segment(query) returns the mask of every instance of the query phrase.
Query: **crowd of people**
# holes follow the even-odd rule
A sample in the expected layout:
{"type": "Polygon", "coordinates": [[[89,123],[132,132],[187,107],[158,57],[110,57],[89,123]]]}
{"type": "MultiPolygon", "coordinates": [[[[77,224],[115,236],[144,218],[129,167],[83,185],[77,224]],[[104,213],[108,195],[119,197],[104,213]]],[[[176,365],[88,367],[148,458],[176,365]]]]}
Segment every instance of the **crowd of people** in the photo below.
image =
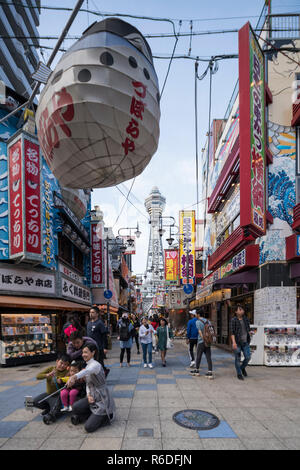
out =
{"type": "MultiPolygon", "coordinates": [[[[63,326],[62,336],[65,342],[66,350],[58,355],[55,366],[48,367],[37,375],[37,380],[46,380],[46,392],[34,398],[33,405],[37,408],[41,409],[44,423],[49,424],[55,421],[61,414],[71,412],[71,422],[75,425],[85,421],[85,431],[91,432],[112,421],[115,415],[115,404],[111,393],[106,384],[106,378],[110,371],[104,364],[106,357],[108,345],[108,331],[97,307],[91,307],[89,314],[89,320],[84,330],[75,317],[63,326]]],[[[142,347],[143,367],[153,369],[153,354],[160,352],[162,366],[166,367],[166,360],[167,350],[172,347],[173,334],[166,318],[155,315],[149,319],[145,316],[141,320],[135,315],[129,315],[125,311],[117,323],[118,338],[120,346],[120,367],[122,367],[125,354],[127,367],[130,367],[131,349],[135,341],[138,355],[142,347]]],[[[204,317],[202,312],[194,310],[187,325],[187,340],[190,362],[191,374],[195,376],[200,375],[200,367],[203,353],[206,357],[208,368],[206,375],[208,379],[213,379],[213,368],[211,354],[211,346],[216,340],[215,331],[210,321],[204,317]]],[[[235,315],[231,321],[231,338],[235,359],[235,365],[238,379],[243,380],[247,375],[246,368],[251,357],[250,350],[250,324],[241,305],[235,308],[235,315]],[[242,351],[244,358],[241,365],[241,356],[242,351]]]]}

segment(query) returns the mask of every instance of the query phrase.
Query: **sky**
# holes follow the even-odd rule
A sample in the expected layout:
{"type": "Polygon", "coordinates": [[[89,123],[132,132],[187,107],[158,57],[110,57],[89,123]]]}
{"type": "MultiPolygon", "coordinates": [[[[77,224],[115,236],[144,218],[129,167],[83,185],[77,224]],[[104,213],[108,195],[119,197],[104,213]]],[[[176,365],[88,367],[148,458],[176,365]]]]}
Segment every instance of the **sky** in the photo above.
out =
{"type": "MultiPolygon", "coordinates": [[[[113,227],[114,235],[129,233],[128,227],[136,227],[137,222],[142,233],[136,244],[136,254],[133,258],[133,271],[137,274],[145,273],[150,228],[144,202],[153,187],[157,186],[166,200],[166,206],[163,215],[178,218],[180,209],[197,209],[196,172],[195,103],[195,61],[190,59],[173,59],[161,100],[160,138],[157,151],[143,173],[135,179],[132,189],[127,202],[121,191],[127,196],[133,180],[122,183],[117,187],[94,189],[92,193],[92,206],[98,205],[104,213],[105,226],[113,227]]],[[[216,0],[212,2],[201,0],[150,0],[146,1],[128,0],[86,0],[82,8],[105,14],[119,13],[139,16],[170,19],[174,22],[176,32],[190,32],[191,24],[194,32],[223,32],[196,36],[179,37],[174,55],[183,55],[193,57],[209,60],[213,55],[238,54],[238,32],[225,33],[224,30],[241,28],[248,20],[255,27],[264,4],[264,0],[216,0]]],[[[220,60],[218,70],[212,79],[211,118],[223,118],[238,77],[238,59],[220,60]]],[[[201,165],[201,150],[205,145],[209,116],[209,74],[205,78],[197,81],[198,145],[199,169],[201,165]]],[[[70,12],[45,10],[41,10],[39,31],[41,36],[54,36],[60,34],[70,15],[70,12]]],[[[128,18],[123,18],[136,27],[144,36],[154,33],[173,33],[171,22],[128,18]]],[[[104,17],[80,11],[69,32],[69,36],[80,36],[85,29],[95,21],[101,21],[104,17]]],[[[175,42],[175,38],[147,38],[154,56],[171,56],[175,42]]],[[[300,0],[272,0],[272,13],[298,13],[300,9],[300,0]]],[[[154,58],[154,64],[160,87],[160,91],[165,80],[170,60],[154,58]]],[[[43,0],[42,5],[61,7],[63,3],[59,0],[43,0]]],[[[198,76],[202,74],[207,66],[207,62],[199,61],[198,76]]],[[[42,45],[53,47],[56,41],[40,39],[42,45]]],[[[76,0],[64,0],[63,7],[74,7],[76,0]]],[[[62,46],[67,49],[75,42],[67,38],[62,46]]],[[[199,204],[197,218],[203,219],[203,205],[199,204]]],[[[198,201],[202,200],[202,188],[200,174],[198,201]]],[[[44,48],[43,56],[46,61],[52,52],[44,48]]],[[[61,56],[59,52],[52,68],[61,56]]],[[[166,237],[169,232],[166,226],[166,237]]],[[[165,249],[168,244],[164,241],[165,249]]]]}

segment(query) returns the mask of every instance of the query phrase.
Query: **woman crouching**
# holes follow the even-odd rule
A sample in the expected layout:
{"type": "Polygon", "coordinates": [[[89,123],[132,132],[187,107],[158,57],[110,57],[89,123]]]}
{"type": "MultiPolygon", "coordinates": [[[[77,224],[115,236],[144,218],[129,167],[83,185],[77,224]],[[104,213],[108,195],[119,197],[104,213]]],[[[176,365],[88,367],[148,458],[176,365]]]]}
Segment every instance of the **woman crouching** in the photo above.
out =
{"type": "Polygon", "coordinates": [[[76,381],[84,377],[86,381],[86,397],[74,403],[73,408],[73,412],[71,418],[71,422],[75,425],[85,421],[85,430],[88,432],[93,432],[100,427],[111,422],[115,414],[115,403],[107,386],[105,380],[105,374],[103,368],[100,363],[95,360],[97,353],[97,346],[89,342],[83,349],[82,354],[83,360],[87,363],[86,368],[77,373],[68,380],[67,387],[72,387],[76,381]]]}

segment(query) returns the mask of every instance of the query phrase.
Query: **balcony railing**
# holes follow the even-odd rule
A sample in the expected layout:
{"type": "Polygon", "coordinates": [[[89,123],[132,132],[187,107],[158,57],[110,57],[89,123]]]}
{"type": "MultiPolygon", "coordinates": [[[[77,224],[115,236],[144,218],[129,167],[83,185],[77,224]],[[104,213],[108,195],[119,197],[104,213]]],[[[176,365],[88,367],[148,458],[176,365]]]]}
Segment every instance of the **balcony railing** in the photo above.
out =
{"type": "Polygon", "coordinates": [[[249,235],[242,227],[238,227],[222,244],[213,254],[208,257],[208,268],[210,271],[215,269],[219,267],[222,263],[228,259],[232,253],[234,253],[239,249],[248,243],[249,239],[249,235]]]}

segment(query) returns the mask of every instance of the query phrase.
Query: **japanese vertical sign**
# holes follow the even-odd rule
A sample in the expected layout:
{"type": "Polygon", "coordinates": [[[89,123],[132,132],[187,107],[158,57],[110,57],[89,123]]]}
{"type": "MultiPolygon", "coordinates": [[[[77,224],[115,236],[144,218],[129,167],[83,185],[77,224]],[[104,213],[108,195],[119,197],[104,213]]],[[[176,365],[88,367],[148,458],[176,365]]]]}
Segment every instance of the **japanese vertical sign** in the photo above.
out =
{"type": "Polygon", "coordinates": [[[179,276],[181,284],[193,284],[195,275],[195,211],[180,211],[179,218],[180,216],[180,253],[179,272],[179,276]]]}
{"type": "Polygon", "coordinates": [[[171,284],[176,285],[178,282],[178,250],[170,249],[166,249],[165,252],[165,280],[167,284],[171,284]]]}
{"type": "Polygon", "coordinates": [[[251,225],[259,235],[265,234],[266,228],[265,167],[265,81],[264,76],[265,70],[263,53],[248,22],[239,32],[239,85],[240,117],[240,154],[241,210],[240,212],[241,226],[251,225]]]}
{"type": "Polygon", "coordinates": [[[24,254],[24,224],[23,185],[22,139],[20,136],[17,141],[8,146],[8,157],[9,179],[9,248],[10,259],[16,258],[24,254]]]}
{"type": "Polygon", "coordinates": [[[24,131],[8,143],[9,190],[9,231],[10,259],[14,259],[23,256],[26,261],[42,261],[43,256],[42,250],[41,209],[41,169],[39,145],[33,137],[28,135],[24,131]]]}
{"type": "Polygon", "coordinates": [[[103,235],[103,223],[98,221],[92,222],[91,223],[91,287],[96,288],[105,286],[104,271],[104,257],[103,242],[104,244],[103,235]]]}
{"type": "Polygon", "coordinates": [[[37,255],[42,256],[41,216],[41,166],[39,145],[35,142],[24,137],[24,151],[25,199],[26,248],[27,255],[37,255]]]}

